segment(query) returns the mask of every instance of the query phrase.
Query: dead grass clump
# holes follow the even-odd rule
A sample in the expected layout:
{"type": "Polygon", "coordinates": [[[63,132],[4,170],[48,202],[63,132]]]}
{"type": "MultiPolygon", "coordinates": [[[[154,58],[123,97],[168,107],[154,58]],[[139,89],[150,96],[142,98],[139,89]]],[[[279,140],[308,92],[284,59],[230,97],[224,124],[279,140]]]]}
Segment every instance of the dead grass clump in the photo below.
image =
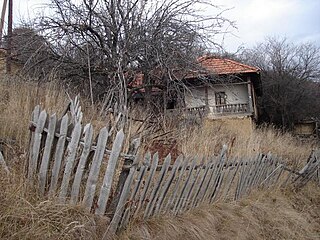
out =
{"type": "Polygon", "coordinates": [[[320,195],[319,187],[311,185],[298,193],[286,191],[258,191],[250,195],[250,197],[239,202],[229,203],[218,203],[212,206],[203,206],[199,209],[190,212],[175,218],[170,216],[166,216],[152,219],[145,222],[137,222],[129,226],[127,230],[120,234],[119,239],[182,239],[232,239],[245,240],[250,239],[254,240],[265,239],[290,239],[294,240],[309,239],[318,239],[320,236],[320,209],[319,207],[320,195]]]}
{"type": "MultiPolygon", "coordinates": [[[[0,119],[0,143],[16,145],[25,149],[28,145],[29,137],[29,132],[28,127],[32,112],[36,105],[40,105],[41,109],[45,109],[48,114],[57,113],[58,117],[61,117],[61,115],[69,103],[68,93],[72,99],[76,95],[65,90],[57,80],[52,80],[52,82],[43,83],[39,84],[34,81],[21,80],[16,77],[9,78],[4,79],[0,79],[0,110],[1,114],[0,119]]],[[[82,97],[80,98],[84,118],[82,122],[86,123],[91,122],[98,130],[106,125],[106,117],[100,117],[97,105],[92,106],[87,99],[82,97]]]]}
{"type": "Polygon", "coordinates": [[[0,195],[0,239],[99,239],[102,235],[107,226],[107,222],[103,223],[102,219],[97,220],[94,216],[78,206],[65,205],[57,204],[57,201],[52,200],[47,200],[39,198],[37,192],[27,185],[24,177],[16,172],[11,168],[11,174],[8,178],[0,168],[0,184],[1,188],[0,195]]]}
{"type": "Polygon", "coordinates": [[[196,154],[200,152],[201,154],[209,156],[213,154],[218,154],[221,150],[222,144],[227,144],[229,149],[229,157],[254,157],[259,153],[266,153],[270,152],[275,155],[281,158],[289,164],[294,165],[298,165],[306,162],[311,152],[317,145],[316,143],[303,143],[295,138],[290,133],[282,132],[271,126],[262,126],[255,129],[251,126],[250,119],[237,119],[233,120],[224,120],[208,121],[204,122],[202,126],[190,129],[190,128],[180,132],[179,136],[181,148],[183,153],[196,154]]]}
{"type": "Polygon", "coordinates": [[[35,82],[27,82],[14,78],[8,79],[0,79],[0,110],[1,114],[0,119],[0,139],[7,142],[16,144],[20,146],[26,146],[27,144],[29,134],[28,129],[31,114],[35,106],[39,104],[41,107],[46,109],[49,113],[58,112],[62,112],[67,103],[67,99],[63,90],[55,83],[48,83],[39,85],[35,82]]]}

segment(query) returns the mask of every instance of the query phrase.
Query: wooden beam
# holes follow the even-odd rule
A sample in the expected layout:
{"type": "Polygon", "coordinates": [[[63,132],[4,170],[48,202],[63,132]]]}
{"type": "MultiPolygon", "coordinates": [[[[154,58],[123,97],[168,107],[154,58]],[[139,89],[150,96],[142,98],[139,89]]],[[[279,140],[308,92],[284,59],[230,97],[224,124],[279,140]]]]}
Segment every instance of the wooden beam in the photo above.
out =
{"type": "Polygon", "coordinates": [[[249,76],[248,79],[249,80],[247,85],[248,87],[248,91],[249,107],[249,111],[250,113],[254,113],[253,105],[252,92],[252,88],[250,78],[249,76]]]}
{"type": "Polygon", "coordinates": [[[0,43],[2,46],[2,38],[4,25],[4,21],[7,5],[7,0],[4,0],[3,3],[2,11],[1,13],[0,28],[0,43]]]}
{"type": "Polygon", "coordinates": [[[205,100],[206,112],[209,112],[209,102],[208,91],[208,87],[209,86],[205,85],[205,100]]]}
{"type": "Polygon", "coordinates": [[[12,44],[12,34],[13,16],[13,0],[9,0],[8,13],[8,31],[7,36],[8,34],[7,41],[7,49],[6,66],[6,73],[9,74],[11,73],[11,62],[12,44]]]}

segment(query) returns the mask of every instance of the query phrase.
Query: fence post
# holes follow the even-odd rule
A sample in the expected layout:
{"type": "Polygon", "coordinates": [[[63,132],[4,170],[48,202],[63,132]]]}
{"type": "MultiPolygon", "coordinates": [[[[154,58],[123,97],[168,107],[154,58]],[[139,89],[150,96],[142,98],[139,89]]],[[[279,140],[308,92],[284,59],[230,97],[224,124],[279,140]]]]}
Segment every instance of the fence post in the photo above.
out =
{"type": "MultiPolygon", "coordinates": [[[[122,191],[127,178],[129,174],[130,168],[125,167],[132,164],[134,159],[133,158],[126,158],[124,161],[123,167],[120,174],[115,193],[110,205],[110,212],[112,213],[112,217],[115,213],[116,209],[122,191]]],[[[131,143],[129,148],[128,155],[132,155],[132,156],[136,155],[137,152],[140,145],[140,138],[135,138],[131,143]]]]}

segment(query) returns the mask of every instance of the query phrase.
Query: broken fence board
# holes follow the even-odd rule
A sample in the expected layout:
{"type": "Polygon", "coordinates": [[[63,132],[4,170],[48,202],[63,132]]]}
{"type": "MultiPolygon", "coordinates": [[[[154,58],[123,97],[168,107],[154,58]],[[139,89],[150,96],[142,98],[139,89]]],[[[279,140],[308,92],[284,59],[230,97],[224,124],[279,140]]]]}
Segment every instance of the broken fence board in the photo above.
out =
{"type": "Polygon", "coordinates": [[[259,176],[258,174],[257,184],[259,187],[261,183],[264,179],[266,174],[266,172],[269,166],[269,156],[267,156],[264,162],[261,170],[259,176]]]}
{"type": "MultiPolygon", "coordinates": [[[[30,140],[29,147],[29,155],[26,168],[27,169],[27,173],[30,174],[30,171],[32,171],[32,164],[31,166],[32,160],[32,151],[34,143],[35,135],[34,130],[35,130],[33,125],[30,125],[29,127],[30,133],[30,137],[29,142],[30,140]]],[[[32,113],[31,121],[35,123],[37,123],[39,118],[40,112],[40,107],[38,104],[34,109],[32,113]]],[[[29,177],[31,176],[27,176],[29,177]]]]}
{"type": "Polygon", "coordinates": [[[68,144],[67,151],[66,165],[65,166],[63,177],[59,194],[59,199],[60,203],[64,203],[65,202],[69,186],[70,179],[74,163],[78,148],[78,146],[81,134],[81,124],[79,123],[78,122],[73,130],[70,143],[68,144]]]}
{"type": "Polygon", "coordinates": [[[284,165],[283,164],[279,164],[281,165],[281,169],[279,170],[278,174],[275,178],[274,185],[278,187],[279,187],[279,180],[283,174],[284,170],[284,165]]]}
{"type": "Polygon", "coordinates": [[[178,196],[180,188],[179,190],[179,188],[182,181],[183,183],[183,176],[187,168],[188,164],[188,163],[187,159],[182,158],[182,163],[181,170],[179,166],[178,170],[179,168],[179,174],[175,184],[172,192],[170,193],[172,194],[169,198],[167,203],[165,209],[166,212],[170,210],[173,210],[175,201],[179,201],[178,200],[178,199],[176,200],[176,196],[178,196]]]}
{"type": "MultiPolygon", "coordinates": [[[[153,156],[151,165],[148,177],[147,178],[141,195],[139,199],[137,207],[134,213],[134,217],[139,214],[139,212],[141,208],[144,204],[146,200],[147,194],[152,181],[156,172],[157,167],[159,159],[158,153],[155,153],[153,156]]],[[[146,154],[150,155],[150,151],[146,154]]]]}
{"type": "Polygon", "coordinates": [[[254,177],[253,184],[254,186],[258,186],[259,184],[259,178],[263,169],[264,168],[267,157],[268,156],[262,156],[261,160],[257,167],[257,171],[254,177]]]}
{"type": "Polygon", "coordinates": [[[260,156],[256,156],[258,157],[255,157],[255,159],[252,159],[252,163],[248,173],[248,177],[247,175],[244,185],[245,183],[244,189],[245,187],[245,194],[249,193],[252,189],[252,185],[251,185],[253,180],[255,176],[255,171],[256,171],[259,159],[260,156]]]}
{"type": "Polygon", "coordinates": [[[51,154],[54,137],[56,126],[56,122],[57,120],[56,113],[49,118],[48,132],[46,137],[45,146],[40,166],[39,175],[39,186],[40,194],[44,196],[47,179],[47,175],[49,163],[49,161],[51,154]]]}
{"type": "Polygon", "coordinates": [[[181,209],[184,211],[188,209],[188,207],[189,205],[191,209],[192,208],[192,204],[195,193],[196,195],[196,190],[195,190],[200,183],[198,181],[200,174],[203,169],[201,166],[200,168],[196,169],[195,172],[195,176],[190,183],[190,188],[187,194],[184,202],[181,209]]]}
{"type": "MultiPolygon", "coordinates": [[[[238,172],[240,168],[242,161],[241,159],[240,159],[236,167],[234,172],[231,176],[230,180],[227,183],[226,192],[224,196],[224,199],[227,199],[228,194],[231,188],[232,184],[236,178],[238,172]]],[[[236,159],[235,160],[236,162],[236,159]]]]}
{"type": "Polygon", "coordinates": [[[53,195],[55,193],[57,186],[58,179],[61,165],[62,159],[64,152],[66,139],[68,124],[68,115],[65,115],[62,119],[60,129],[60,135],[56,146],[54,158],[54,161],[52,169],[52,173],[51,177],[49,193],[53,195]]]}
{"type": "Polygon", "coordinates": [[[129,196],[134,174],[135,174],[136,170],[136,166],[138,163],[138,156],[134,161],[134,163],[129,172],[129,174],[123,187],[123,189],[121,193],[115,213],[109,226],[106,232],[103,237],[103,239],[106,239],[107,235],[116,233],[117,230],[120,222],[123,216],[123,212],[129,196]]]}
{"type": "Polygon", "coordinates": [[[206,202],[209,193],[208,193],[210,189],[209,189],[214,178],[214,177],[216,170],[217,169],[220,162],[220,158],[214,157],[213,155],[211,162],[212,160],[212,164],[213,162],[212,168],[209,169],[208,174],[207,181],[205,183],[204,187],[203,192],[200,196],[199,200],[197,201],[200,203],[206,202]]]}
{"type": "Polygon", "coordinates": [[[240,181],[238,182],[238,186],[237,195],[238,193],[237,199],[239,199],[242,195],[244,190],[244,186],[247,176],[250,166],[250,165],[249,161],[248,163],[241,166],[242,168],[242,169],[240,177],[240,181]]]}
{"type": "Polygon", "coordinates": [[[255,168],[253,176],[249,184],[251,188],[253,188],[257,187],[257,183],[256,183],[259,172],[263,164],[263,163],[265,156],[264,157],[261,153],[257,161],[257,165],[256,163],[255,168]]]}
{"type": "Polygon", "coordinates": [[[254,167],[254,159],[251,158],[249,161],[250,161],[245,172],[245,174],[241,188],[241,196],[244,196],[249,190],[248,185],[248,181],[249,183],[251,176],[252,178],[252,170],[254,167]]]}
{"type": "Polygon", "coordinates": [[[262,185],[272,177],[276,174],[275,173],[281,169],[283,165],[281,164],[280,164],[269,174],[268,175],[260,184],[261,185],[262,185]]]}
{"type": "Polygon", "coordinates": [[[47,114],[45,110],[43,110],[40,114],[37,124],[34,134],[34,141],[32,149],[32,154],[30,163],[29,167],[28,176],[29,179],[33,178],[34,173],[35,173],[37,168],[39,155],[41,143],[42,134],[45,123],[47,118],[47,114]]]}
{"type": "Polygon", "coordinates": [[[95,194],[96,187],[99,175],[99,173],[103,157],[104,157],[104,152],[108,138],[108,131],[106,127],[105,127],[100,130],[100,131],[98,139],[97,146],[96,150],[94,154],[92,163],[87,181],[84,195],[83,202],[84,206],[89,210],[90,210],[92,205],[95,194]]]}
{"type": "Polygon", "coordinates": [[[233,176],[231,172],[232,172],[235,167],[236,169],[235,162],[236,164],[236,159],[234,158],[230,160],[230,164],[228,168],[226,169],[227,173],[226,174],[223,188],[223,192],[221,194],[221,198],[225,199],[226,193],[229,183],[233,176]]]}
{"type": "MultiPolygon", "coordinates": [[[[118,201],[127,177],[129,173],[129,170],[131,167],[134,159],[130,158],[124,158],[124,160],[121,171],[117,180],[117,184],[116,185],[115,190],[113,193],[113,197],[108,208],[109,213],[114,213],[118,201]]],[[[140,139],[138,138],[134,138],[130,144],[128,154],[131,155],[136,155],[139,147],[140,145],[140,139]]],[[[110,131],[109,134],[110,136],[110,131]]],[[[118,167],[118,162],[117,165],[118,167]]]]}
{"type": "Polygon", "coordinates": [[[214,163],[212,162],[207,162],[206,164],[206,168],[204,170],[204,174],[203,174],[199,184],[198,185],[195,195],[191,203],[191,207],[194,208],[198,205],[199,200],[203,194],[204,190],[205,183],[207,179],[209,170],[210,169],[212,168],[214,163]]]}
{"type": "Polygon", "coordinates": [[[182,162],[183,158],[181,154],[175,161],[169,176],[160,194],[159,195],[159,199],[156,206],[155,213],[156,214],[157,214],[162,211],[160,210],[163,208],[163,204],[166,196],[171,185],[176,174],[177,170],[180,166],[182,162]]]}
{"type": "Polygon", "coordinates": [[[255,160],[253,165],[252,172],[251,176],[248,182],[248,186],[251,190],[254,186],[254,180],[258,171],[258,169],[261,163],[263,156],[262,154],[258,154],[258,155],[255,160]]]}
{"type": "Polygon", "coordinates": [[[98,201],[98,207],[95,212],[96,214],[103,215],[106,209],[106,205],[109,198],[110,193],[114,176],[117,164],[122,147],[124,139],[124,134],[123,130],[120,130],[117,134],[114,142],[113,145],[111,153],[109,157],[107,168],[104,176],[103,183],[100,190],[100,193],[98,201]]]}
{"type": "Polygon", "coordinates": [[[195,156],[191,162],[191,166],[187,175],[187,178],[184,183],[183,186],[182,190],[176,202],[175,206],[173,210],[174,214],[178,214],[185,201],[187,201],[187,196],[190,190],[192,178],[192,176],[197,160],[197,155],[196,158],[195,156]]]}
{"type": "Polygon", "coordinates": [[[80,159],[77,168],[76,172],[71,191],[70,203],[75,205],[78,201],[79,193],[83,174],[86,167],[87,162],[91,147],[93,136],[93,128],[91,124],[87,124],[84,128],[85,129],[84,144],[80,159]]]}
{"type": "Polygon", "coordinates": [[[244,166],[243,164],[240,168],[238,179],[235,192],[234,200],[238,200],[240,193],[241,182],[243,177],[244,171],[243,166],[244,166]]]}
{"type": "Polygon", "coordinates": [[[125,219],[121,222],[120,227],[126,225],[129,220],[130,220],[131,214],[131,210],[132,206],[136,207],[136,199],[135,201],[136,195],[137,195],[144,178],[145,173],[146,173],[148,168],[150,164],[150,160],[151,156],[149,154],[149,156],[145,158],[145,162],[143,164],[140,168],[140,171],[136,171],[138,169],[135,169],[135,174],[136,173],[138,172],[139,173],[137,177],[134,181],[135,182],[133,187],[132,190],[131,195],[128,201],[128,204],[126,204],[126,208],[125,210],[124,217],[125,219]]]}
{"type": "Polygon", "coordinates": [[[171,161],[171,155],[169,154],[165,159],[165,160],[158,178],[158,181],[155,183],[154,188],[152,192],[150,197],[150,201],[148,203],[144,214],[144,218],[148,218],[153,214],[153,210],[155,206],[157,200],[158,194],[163,182],[169,166],[171,161]]]}
{"type": "Polygon", "coordinates": [[[222,168],[220,169],[220,173],[217,177],[216,183],[214,184],[215,188],[215,189],[211,196],[210,203],[214,202],[218,197],[219,192],[223,182],[225,174],[227,169],[224,166],[227,166],[229,164],[230,160],[229,161],[226,155],[224,155],[224,161],[222,162],[223,166],[222,168]]]}
{"type": "Polygon", "coordinates": [[[211,203],[214,195],[217,190],[217,185],[219,180],[220,180],[222,172],[222,170],[224,166],[225,162],[227,158],[226,156],[227,152],[227,147],[228,146],[224,145],[221,151],[219,162],[219,163],[217,167],[214,175],[215,175],[212,182],[210,186],[210,190],[212,189],[213,190],[208,192],[208,198],[207,198],[209,203],[211,203]]]}

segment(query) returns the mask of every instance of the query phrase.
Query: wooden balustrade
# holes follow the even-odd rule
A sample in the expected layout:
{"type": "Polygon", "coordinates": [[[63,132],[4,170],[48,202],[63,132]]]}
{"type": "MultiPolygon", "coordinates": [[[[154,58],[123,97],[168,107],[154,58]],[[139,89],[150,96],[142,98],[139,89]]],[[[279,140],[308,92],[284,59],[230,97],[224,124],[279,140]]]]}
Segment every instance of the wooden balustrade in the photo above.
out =
{"type": "Polygon", "coordinates": [[[248,113],[249,111],[249,104],[247,103],[241,103],[237,104],[230,104],[218,105],[214,107],[214,113],[217,114],[227,114],[244,113],[248,113]]]}

